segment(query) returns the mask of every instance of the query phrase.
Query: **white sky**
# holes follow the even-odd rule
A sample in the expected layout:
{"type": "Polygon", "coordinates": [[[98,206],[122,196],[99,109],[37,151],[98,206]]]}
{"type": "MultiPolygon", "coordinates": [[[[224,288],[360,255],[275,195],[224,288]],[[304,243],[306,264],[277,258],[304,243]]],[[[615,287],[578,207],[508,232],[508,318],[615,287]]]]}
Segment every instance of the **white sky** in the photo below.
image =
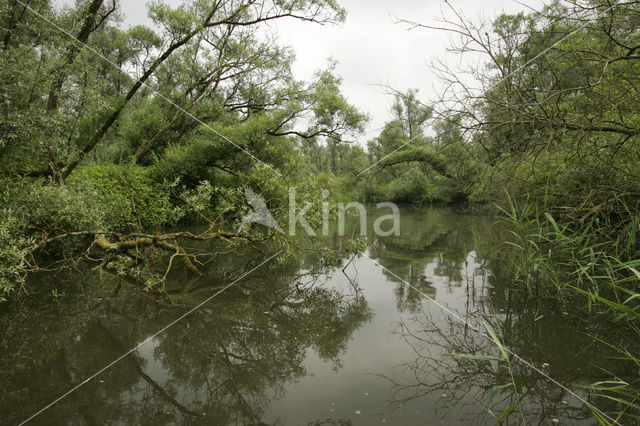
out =
{"type": "MultiPolygon", "coordinates": [[[[343,91],[351,103],[370,116],[371,120],[365,135],[360,138],[361,145],[378,134],[380,128],[389,120],[392,97],[376,84],[386,84],[402,91],[412,88],[419,89],[419,98],[425,102],[435,97],[441,86],[429,68],[429,64],[444,59],[449,65],[465,64],[469,58],[459,58],[445,51],[450,42],[450,36],[443,32],[420,28],[409,30],[407,25],[394,23],[396,19],[405,19],[435,25],[442,14],[451,17],[452,13],[442,0],[340,0],[340,4],[347,10],[346,23],[339,25],[320,25],[290,20],[282,20],[273,25],[284,45],[292,46],[298,56],[293,70],[298,79],[309,79],[315,70],[325,67],[330,57],[338,61],[337,73],[343,78],[343,91]]],[[[449,4],[465,16],[475,21],[485,18],[489,20],[503,12],[512,13],[527,9],[521,3],[540,11],[544,0],[524,0],[519,3],[515,0],[449,0],[449,4]]],[[[152,21],[146,16],[145,0],[121,0],[121,7],[127,24],[142,24],[150,26],[152,21]]],[[[73,0],[56,0],[57,4],[69,4],[73,0]]],[[[168,0],[169,5],[179,4],[182,0],[168,0]]]]}
{"type": "MultiPolygon", "coordinates": [[[[280,36],[284,43],[292,46],[298,55],[294,71],[301,78],[310,77],[314,70],[326,64],[326,58],[331,57],[338,61],[338,72],[343,78],[343,90],[348,99],[360,109],[370,115],[371,120],[366,135],[361,139],[366,140],[376,136],[384,123],[390,119],[390,108],[393,98],[377,84],[388,85],[398,90],[419,89],[418,97],[425,102],[435,97],[442,87],[428,65],[441,59],[454,66],[466,62],[466,58],[459,58],[445,51],[450,44],[450,35],[444,32],[421,28],[410,30],[408,25],[395,23],[399,18],[436,26],[443,13],[450,18],[452,13],[442,0],[341,0],[340,4],[347,10],[347,21],[339,26],[323,26],[291,21],[282,21],[278,24],[280,36]]],[[[490,20],[502,12],[517,12],[527,9],[513,0],[450,0],[449,4],[465,16],[475,21],[485,18],[490,20]]],[[[538,11],[544,3],[540,0],[530,0],[526,4],[538,11]]]]}

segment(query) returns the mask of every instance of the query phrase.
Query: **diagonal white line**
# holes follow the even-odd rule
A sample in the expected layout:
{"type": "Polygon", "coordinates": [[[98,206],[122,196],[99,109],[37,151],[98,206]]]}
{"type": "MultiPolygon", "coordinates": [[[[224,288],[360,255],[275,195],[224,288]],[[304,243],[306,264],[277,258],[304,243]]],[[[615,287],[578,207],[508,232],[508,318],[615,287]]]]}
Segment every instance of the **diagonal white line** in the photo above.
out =
{"type": "MultiPolygon", "coordinates": [[[[569,33],[548,47],[521,66],[515,70],[508,73],[499,80],[490,85],[486,90],[489,90],[505,80],[512,75],[520,72],[533,62],[541,57],[556,46],[571,37],[575,34],[583,29],[592,22],[588,20],[588,22],[569,33]]],[[[603,13],[609,12],[617,4],[614,4],[604,11],[603,13]]]]}
{"type": "Polygon", "coordinates": [[[359,173],[356,177],[361,175],[373,167],[378,164],[386,158],[388,157],[408,144],[420,136],[421,135],[417,135],[406,142],[394,150],[377,161],[359,173]]]}
{"type": "MultiPolygon", "coordinates": [[[[514,74],[518,73],[525,69],[529,65],[541,57],[552,49],[559,44],[571,37],[575,34],[583,29],[592,22],[588,20],[587,22],[558,40],[528,61],[521,66],[503,76],[502,78],[491,84],[484,90],[487,91],[491,89],[505,80],[514,74]]],[[[443,0],[443,2],[449,6],[457,15],[455,8],[451,4],[449,0],[443,0]]],[[[613,4],[603,12],[603,14],[608,12],[618,4],[613,4]]],[[[552,25],[558,21],[555,21],[550,23],[547,27],[552,25]]],[[[533,11],[537,14],[541,14],[541,12],[533,11]]]]}
{"type": "MultiPolygon", "coordinates": [[[[383,266],[378,262],[360,250],[359,253],[368,259],[373,263],[398,279],[411,288],[419,293],[435,305],[455,318],[487,339],[492,340],[490,336],[477,327],[469,323],[466,318],[461,316],[423,292],[418,288],[412,285],[396,274],[383,266]]],[[[515,358],[553,383],[567,392],[593,410],[620,426],[621,424],[601,410],[590,403],[567,387],[551,377],[528,361],[524,359],[514,352],[509,348],[505,346],[506,351],[515,358]]]]}
{"type": "MultiPolygon", "coordinates": [[[[484,90],[487,91],[498,85],[512,75],[520,72],[533,62],[545,54],[560,43],[566,40],[590,24],[591,22],[589,21],[558,40],[550,46],[545,49],[533,58],[518,68],[506,74],[499,80],[492,83],[484,90]]],[[[416,138],[412,138],[412,139],[368,167],[357,175],[358,176],[364,173],[401,148],[416,138]]],[[[448,0],[442,0],[445,3],[455,11],[455,10],[448,0]]],[[[602,13],[606,13],[616,6],[616,4],[614,4],[607,9],[602,13]]]]}
{"type": "Polygon", "coordinates": [[[126,357],[154,338],[186,317],[217,296],[244,278],[270,261],[282,252],[282,250],[279,251],[250,270],[200,303],[192,308],[172,322],[148,337],[140,343],[116,359],[81,382],[35,413],[19,424],[20,426],[25,424],[66,397],[88,382],[126,357]]]}
{"type": "MultiPolygon", "coordinates": [[[[144,81],[141,85],[149,90],[156,96],[164,100],[183,113],[197,122],[216,135],[237,148],[249,156],[256,161],[264,165],[281,177],[283,175],[270,165],[259,159],[253,154],[229,138],[201,120],[197,117],[148,85],[144,81]]],[[[79,40],[67,31],[48,19],[25,3],[21,0],[15,0],[37,16],[93,53],[117,69],[124,74],[133,79],[125,70],[121,68],[115,63],[93,48],[79,40]]]]}

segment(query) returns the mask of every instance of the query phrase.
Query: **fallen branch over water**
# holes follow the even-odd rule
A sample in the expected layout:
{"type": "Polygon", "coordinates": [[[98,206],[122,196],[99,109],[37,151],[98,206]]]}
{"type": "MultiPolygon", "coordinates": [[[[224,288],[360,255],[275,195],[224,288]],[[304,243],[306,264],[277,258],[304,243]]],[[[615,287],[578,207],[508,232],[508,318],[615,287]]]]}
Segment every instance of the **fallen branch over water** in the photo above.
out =
{"type": "Polygon", "coordinates": [[[153,234],[137,233],[123,234],[110,231],[96,230],[92,231],[83,231],[65,232],[52,237],[43,239],[27,249],[23,258],[26,264],[26,256],[33,256],[35,252],[54,242],[71,237],[86,236],[93,236],[94,240],[90,247],[97,247],[103,251],[112,254],[124,254],[139,261],[145,261],[138,250],[147,247],[155,247],[173,253],[172,260],[176,256],[182,257],[186,268],[195,273],[200,273],[193,262],[195,255],[190,255],[177,242],[181,239],[185,240],[204,241],[217,239],[234,244],[233,239],[240,239],[252,242],[249,237],[236,233],[219,230],[213,232],[207,231],[200,234],[196,234],[189,232],[176,232],[164,234],[155,233],[153,234]]]}

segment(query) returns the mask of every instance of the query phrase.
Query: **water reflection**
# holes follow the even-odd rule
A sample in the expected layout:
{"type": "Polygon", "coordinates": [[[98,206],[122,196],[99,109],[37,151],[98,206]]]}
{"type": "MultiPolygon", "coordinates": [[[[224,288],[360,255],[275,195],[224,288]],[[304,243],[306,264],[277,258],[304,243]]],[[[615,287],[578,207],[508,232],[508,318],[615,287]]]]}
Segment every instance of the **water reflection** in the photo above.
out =
{"type": "MultiPolygon", "coordinates": [[[[507,424],[520,424],[523,417],[528,424],[594,424],[593,413],[577,399],[529,367],[512,358],[513,378],[516,384],[517,394],[510,388],[511,374],[504,362],[499,362],[447,356],[442,354],[467,354],[500,357],[496,347],[489,339],[466,326],[457,319],[435,320],[427,313],[398,324],[398,333],[403,337],[414,352],[414,358],[405,365],[414,379],[404,383],[392,382],[394,386],[390,399],[392,405],[401,406],[412,400],[419,400],[431,395],[438,399],[434,406],[434,413],[446,418],[451,411],[464,413],[463,422],[470,424],[488,422],[487,413],[493,416],[493,421],[499,423],[498,419],[506,408],[518,403],[522,409],[522,415],[516,407],[506,419],[507,424]]],[[[588,393],[578,391],[582,397],[589,399],[588,393]]]]}
{"type": "Polygon", "coordinates": [[[408,209],[403,212],[400,236],[378,237],[372,236],[370,254],[372,258],[377,259],[382,266],[392,272],[383,271],[387,279],[398,284],[396,288],[397,308],[402,311],[413,312],[418,310],[422,297],[420,292],[436,298],[436,288],[441,287],[433,283],[438,279],[440,284],[444,283],[448,287],[460,287],[464,280],[462,273],[467,258],[474,245],[474,231],[478,232],[478,227],[486,227],[488,223],[480,218],[457,214],[450,210],[434,209],[415,211],[408,209]],[[412,285],[407,287],[406,282],[412,285]]]}
{"type": "MultiPolygon", "coordinates": [[[[285,262],[254,274],[170,328],[34,420],[35,423],[58,424],[81,422],[88,424],[174,424],[178,423],[235,424],[260,424],[264,408],[272,398],[282,396],[286,385],[307,373],[302,364],[308,350],[312,350],[322,359],[338,366],[350,335],[372,316],[362,296],[346,294],[300,281],[301,274],[307,278],[318,274],[312,272],[300,273],[298,260],[289,258],[285,262]]],[[[27,417],[83,379],[119,357],[138,342],[181,315],[212,290],[227,282],[215,279],[205,290],[202,283],[191,284],[191,289],[177,297],[174,291],[170,304],[146,297],[129,285],[122,285],[110,276],[82,283],[82,290],[67,295],[64,303],[45,311],[26,311],[18,313],[4,326],[1,381],[4,395],[0,409],[6,423],[15,423],[27,417]]],[[[314,260],[307,256],[303,263],[314,268],[314,260]]],[[[250,261],[241,269],[247,269],[256,262],[250,261]]]]}
{"type": "MultiPolygon", "coordinates": [[[[33,420],[34,424],[184,424],[247,425],[470,424],[495,424],[488,407],[495,413],[514,402],[511,394],[496,395],[488,405],[492,392],[509,380],[509,373],[499,364],[447,357],[443,353],[497,354],[494,345],[426,300],[426,295],[460,314],[499,324],[508,347],[540,368],[572,389],[607,377],[603,369],[623,377],[626,373],[590,335],[606,335],[611,339],[624,338],[622,331],[609,330],[604,323],[586,330],[587,320],[574,315],[570,306],[561,306],[549,299],[531,299],[502,275],[501,265],[487,262],[483,255],[493,245],[491,220],[444,209],[406,209],[402,209],[401,236],[379,237],[368,234],[368,252],[385,270],[363,257],[355,258],[346,239],[334,233],[324,241],[337,249],[338,257],[335,265],[319,252],[303,251],[259,269],[33,420]]],[[[142,291],[135,279],[88,271],[45,276],[33,287],[43,289],[0,317],[2,355],[0,359],[0,419],[9,425],[20,422],[184,313],[266,258],[253,251],[218,258],[201,277],[190,279],[177,272],[162,297],[142,291]],[[56,302],[44,302],[53,287],[65,294],[56,302]]],[[[527,421],[534,424],[559,422],[593,424],[593,414],[578,401],[528,367],[515,363],[514,374],[527,421]]],[[[347,226],[348,236],[357,236],[358,217],[351,217],[347,226]]],[[[613,404],[595,400],[597,406],[613,410],[613,404]]],[[[373,209],[368,224],[377,217],[373,209]]],[[[515,414],[507,422],[518,423],[515,414]]]]}

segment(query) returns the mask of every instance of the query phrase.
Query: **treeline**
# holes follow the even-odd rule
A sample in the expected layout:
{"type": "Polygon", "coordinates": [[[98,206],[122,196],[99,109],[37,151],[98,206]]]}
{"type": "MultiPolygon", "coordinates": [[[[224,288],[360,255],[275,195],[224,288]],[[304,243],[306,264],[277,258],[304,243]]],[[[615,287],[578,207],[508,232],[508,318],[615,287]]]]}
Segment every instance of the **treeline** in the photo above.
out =
{"type": "MultiPolygon", "coordinates": [[[[447,87],[439,100],[427,102],[415,91],[395,92],[390,119],[377,136],[361,144],[367,117],[347,102],[331,62],[310,81],[297,81],[291,73],[293,53],[270,36],[265,24],[276,19],[298,19],[318,23],[341,22],[346,14],[334,1],[255,4],[246,0],[187,2],[176,9],[155,1],[148,8],[155,27],[123,27],[117,1],[87,0],[58,10],[45,0],[28,2],[11,0],[0,5],[1,35],[0,172],[2,179],[2,287],[6,293],[16,288],[16,279],[39,264],[33,257],[37,252],[57,252],[73,233],[112,232],[112,239],[186,221],[198,221],[230,230],[248,208],[243,191],[247,186],[264,195],[273,211],[284,214],[288,200],[287,187],[297,185],[298,201],[317,199],[318,188],[328,188],[335,198],[372,202],[445,203],[464,202],[506,208],[511,201],[516,211],[536,214],[544,223],[546,213],[573,233],[588,228],[587,234],[618,249],[623,260],[635,257],[640,175],[638,156],[638,60],[640,40],[638,2],[611,3],[551,4],[540,12],[501,16],[483,26],[462,20],[445,23],[437,30],[448,30],[460,37],[459,53],[485,53],[489,65],[470,70],[473,80],[447,68],[437,68],[447,87]]],[[[71,248],[63,258],[80,254],[71,248]]]]}
{"type": "Polygon", "coordinates": [[[394,101],[391,110],[391,118],[377,136],[366,142],[366,151],[361,144],[343,142],[329,139],[322,141],[315,139],[301,141],[301,151],[313,172],[330,174],[333,193],[342,198],[373,203],[387,201],[418,204],[431,203],[459,203],[470,201],[474,177],[478,176],[480,168],[479,159],[469,150],[460,128],[460,123],[453,119],[435,118],[431,107],[421,101],[416,90],[410,90],[405,93],[393,93],[394,101]]]}

